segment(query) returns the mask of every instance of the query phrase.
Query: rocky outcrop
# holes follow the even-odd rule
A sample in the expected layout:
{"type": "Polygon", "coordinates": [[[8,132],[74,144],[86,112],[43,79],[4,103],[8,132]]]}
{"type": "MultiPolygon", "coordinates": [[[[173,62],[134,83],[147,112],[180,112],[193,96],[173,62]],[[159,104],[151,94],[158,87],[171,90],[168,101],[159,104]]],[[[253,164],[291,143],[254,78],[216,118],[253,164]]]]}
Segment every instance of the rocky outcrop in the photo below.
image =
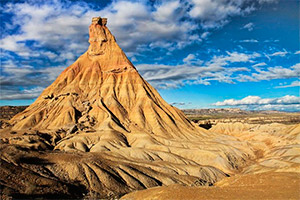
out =
{"type": "Polygon", "coordinates": [[[104,18],[93,18],[89,31],[90,36],[89,41],[90,45],[87,51],[73,64],[63,71],[61,75],[45,90],[35,102],[23,112],[16,115],[10,122],[14,125],[13,129],[18,130],[31,128],[36,129],[54,130],[71,126],[80,123],[84,123],[96,130],[114,130],[126,133],[143,133],[159,135],[167,137],[187,137],[187,135],[196,135],[202,131],[188,121],[182,112],[166,103],[160,96],[155,89],[144,80],[117,44],[114,37],[105,25],[107,20],[104,18]]]}

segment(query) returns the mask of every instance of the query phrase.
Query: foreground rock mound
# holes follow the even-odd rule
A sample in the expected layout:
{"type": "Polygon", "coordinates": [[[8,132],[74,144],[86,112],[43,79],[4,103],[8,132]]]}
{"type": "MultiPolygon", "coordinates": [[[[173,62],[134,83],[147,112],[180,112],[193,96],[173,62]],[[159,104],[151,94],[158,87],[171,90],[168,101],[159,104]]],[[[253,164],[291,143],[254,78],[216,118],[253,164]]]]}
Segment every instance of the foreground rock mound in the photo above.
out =
{"type": "MultiPolygon", "coordinates": [[[[89,28],[89,48],[77,61],[63,71],[59,77],[41,94],[33,104],[10,120],[11,127],[3,128],[0,135],[1,140],[0,157],[4,165],[0,165],[0,182],[4,196],[19,198],[39,197],[48,198],[56,194],[64,198],[116,198],[132,191],[165,185],[178,184],[189,186],[210,186],[224,178],[245,171],[251,173],[256,170],[263,171],[260,164],[252,168],[250,167],[268,151],[272,146],[266,147],[264,141],[251,143],[227,132],[227,127],[214,128],[210,131],[198,127],[188,120],[181,111],[165,102],[154,88],[143,79],[118,45],[115,39],[106,26],[107,20],[96,16],[89,28]]],[[[284,145],[290,144],[296,147],[298,143],[289,143],[288,140],[295,140],[294,136],[298,138],[298,128],[294,128],[289,134],[293,136],[278,139],[284,140],[284,145]]],[[[300,165],[294,164],[292,171],[300,165]]],[[[296,163],[297,159],[290,161],[296,163]]],[[[278,156],[281,151],[277,150],[278,156]]]]}

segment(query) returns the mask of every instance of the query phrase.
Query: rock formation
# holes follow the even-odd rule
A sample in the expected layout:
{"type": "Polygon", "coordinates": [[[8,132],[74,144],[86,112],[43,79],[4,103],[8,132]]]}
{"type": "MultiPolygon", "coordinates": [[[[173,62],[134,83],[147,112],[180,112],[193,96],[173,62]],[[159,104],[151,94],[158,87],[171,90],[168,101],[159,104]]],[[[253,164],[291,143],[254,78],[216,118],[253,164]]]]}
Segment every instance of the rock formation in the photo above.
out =
{"type": "Polygon", "coordinates": [[[106,26],[106,18],[93,18],[92,23],[89,28],[89,41],[90,45],[87,51],[73,64],[64,70],[60,76],[46,89],[34,103],[23,112],[15,116],[11,121],[14,125],[13,129],[17,130],[30,128],[40,130],[44,129],[53,130],[69,127],[75,125],[95,130],[113,130],[126,133],[144,133],[158,135],[166,137],[182,137],[199,132],[185,117],[182,112],[166,103],[160,96],[154,88],[143,79],[118,45],[114,37],[106,26]]]}

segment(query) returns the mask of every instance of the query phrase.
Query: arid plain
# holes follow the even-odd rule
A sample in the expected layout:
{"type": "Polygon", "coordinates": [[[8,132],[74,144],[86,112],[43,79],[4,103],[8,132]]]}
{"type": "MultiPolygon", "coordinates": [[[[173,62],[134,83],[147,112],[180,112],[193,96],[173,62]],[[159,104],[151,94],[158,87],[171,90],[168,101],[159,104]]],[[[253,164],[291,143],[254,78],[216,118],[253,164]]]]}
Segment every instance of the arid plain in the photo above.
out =
{"type": "Polygon", "coordinates": [[[227,116],[209,117],[201,119],[202,114],[187,113],[196,123],[188,119],[182,111],[166,103],[152,86],[144,80],[116,42],[114,37],[106,26],[107,18],[94,17],[89,28],[89,49],[71,65],[63,71],[53,83],[43,91],[33,104],[17,114],[9,120],[3,121],[0,134],[1,142],[0,152],[1,162],[0,168],[1,198],[101,199],[283,199],[300,199],[300,134],[299,113],[244,113],[229,117],[226,109],[227,116]],[[200,120],[210,120],[211,127],[207,129],[198,126],[209,122],[200,120]]]}

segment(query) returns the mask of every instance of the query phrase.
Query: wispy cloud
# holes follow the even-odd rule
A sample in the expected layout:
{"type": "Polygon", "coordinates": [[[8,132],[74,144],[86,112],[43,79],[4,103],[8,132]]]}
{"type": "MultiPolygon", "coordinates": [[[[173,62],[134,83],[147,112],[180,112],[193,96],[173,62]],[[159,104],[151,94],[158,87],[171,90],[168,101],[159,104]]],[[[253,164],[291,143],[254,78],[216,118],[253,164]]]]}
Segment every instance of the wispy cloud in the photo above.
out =
{"type": "Polygon", "coordinates": [[[276,88],[283,88],[296,87],[300,87],[300,81],[296,80],[298,81],[294,81],[287,85],[282,85],[274,87],[276,88]]]}
{"type": "Polygon", "coordinates": [[[170,104],[174,106],[180,106],[178,107],[183,106],[190,104],[192,103],[190,102],[187,103],[183,102],[173,102],[170,104]]]}
{"type": "Polygon", "coordinates": [[[280,52],[276,52],[272,54],[269,55],[272,56],[280,56],[282,57],[287,56],[285,55],[289,53],[287,51],[278,51],[280,52]]]}
{"type": "Polygon", "coordinates": [[[189,54],[188,56],[183,59],[183,61],[185,64],[194,65],[202,65],[203,63],[203,61],[195,57],[197,56],[194,54],[189,54]]]}
{"type": "Polygon", "coordinates": [[[189,62],[194,59],[195,59],[195,55],[194,54],[190,54],[185,58],[182,60],[185,62],[189,62]]]}
{"type": "Polygon", "coordinates": [[[258,40],[253,39],[249,39],[247,40],[242,40],[239,42],[244,43],[258,43],[258,40]]]}
{"type": "Polygon", "coordinates": [[[268,65],[264,62],[260,62],[262,63],[258,63],[252,66],[253,68],[258,67],[264,66],[268,65]]]}
{"type": "Polygon", "coordinates": [[[175,88],[187,84],[197,84],[210,85],[210,81],[215,81],[229,83],[234,83],[236,80],[236,74],[249,71],[249,69],[245,67],[233,67],[227,68],[228,65],[235,63],[241,63],[254,62],[251,60],[260,56],[260,54],[255,53],[249,54],[234,52],[227,52],[226,55],[214,56],[211,60],[204,63],[199,62],[194,54],[188,55],[185,59],[186,64],[174,65],[152,64],[141,64],[136,66],[139,71],[146,80],[151,82],[155,87],[165,89],[169,87],[175,88]],[[197,63],[200,65],[191,64],[192,59],[193,63],[197,63]]]}
{"type": "Polygon", "coordinates": [[[251,21],[250,23],[246,24],[241,28],[243,29],[247,29],[248,31],[252,31],[254,29],[254,25],[251,21]]]}
{"type": "MultiPolygon", "coordinates": [[[[268,67],[264,69],[260,68],[259,66],[255,66],[254,64],[253,68],[257,71],[252,73],[248,75],[243,74],[239,75],[239,80],[243,82],[254,81],[270,80],[277,79],[281,79],[298,78],[300,74],[300,63],[298,63],[290,67],[274,66],[276,67],[268,67]]],[[[260,66],[264,66],[263,62],[260,66]]]]}

